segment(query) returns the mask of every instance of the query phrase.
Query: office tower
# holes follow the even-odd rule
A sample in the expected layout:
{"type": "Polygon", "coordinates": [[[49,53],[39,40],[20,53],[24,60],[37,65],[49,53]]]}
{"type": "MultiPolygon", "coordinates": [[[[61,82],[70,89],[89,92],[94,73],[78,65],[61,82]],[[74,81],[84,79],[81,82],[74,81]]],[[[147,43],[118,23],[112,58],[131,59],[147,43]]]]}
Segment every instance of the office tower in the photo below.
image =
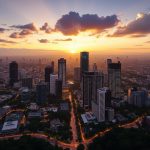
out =
{"type": "Polygon", "coordinates": [[[37,101],[39,103],[43,103],[47,101],[49,90],[48,84],[45,82],[41,82],[43,81],[39,82],[37,86],[36,87],[37,101]]]}
{"type": "Polygon", "coordinates": [[[54,61],[52,61],[51,64],[53,70],[52,71],[54,74],[54,61]]]}
{"type": "Polygon", "coordinates": [[[148,91],[145,89],[138,90],[137,88],[130,88],[128,91],[128,103],[135,106],[140,107],[146,106],[150,104],[146,103],[148,102],[148,91]]]}
{"type": "Polygon", "coordinates": [[[50,94],[55,95],[56,95],[56,80],[58,79],[58,75],[56,74],[51,74],[50,77],[50,94]]]}
{"type": "Polygon", "coordinates": [[[76,82],[80,82],[80,67],[75,67],[74,70],[74,81],[76,82]]]}
{"type": "Polygon", "coordinates": [[[107,68],[108,66],[108,65],[112,63],[112,59],[107,59],[107,68]]]}
{"type": "Polygon", "coordinates": [[[33,79],[31,78],[24,78],[21,80],[22,86],[22,87],[26,87],[30,89],[34,88],[33,87],[33,79]]]}
{"type": "Polygon", "coordinates": [[[55,83],[55,88],[56,92],[55,90],[56,97],[59,99],[62,99],[62,81],[58,79],[57,79],[55,83]]]}
{"type": "Polygon", "coordinates": [[[110,108],[111,106],[111,92],[108,87],[104,87],[100,90],[104,91],[105,95],[105,106],[106,108],[110,108]]]}
{"type": "Polygon", "coordinates": [[[53,66],[49,66],[51,65],[45,67],[45,82],[51,83],[50,82],[50,74],[53,74],[54,72],[53,66]]]}
{"type": "Polygon", "coordinates": [[[104,122],[105,120],[105,113],[106,103],[105,105],[106,99],[106,95],[107,89],[103,88],[99,89],[97,91],[97,100],[96,101],[92,101],[92,111],[96,117],[99,123],[100,122],[104,122]]]}
{"type": "Polygon", "coordinates": [[[61,57],[58,61],[58,79],[63,81],[62,82],[63,87],[66,86],[66,59],[62,58],[61,57]]]}
{"type": "Polygon", "coordinates": [[[82,80],[83,73],[89,71],[89,52],[81,52],[80,55],[80,80],[82,80]]]}
{"type": "Polygon", "coordinates": [[[120,98],[121,96],[121,64],[120,62],[116,63],[112,63],[111,60],[108,64],[108,84],[110,91],[111,89],[112,97],[116,98],[120,98]]]}
{"type": "Polygon", "coordinates": [[[97,64],[95,62],[93,65],[93,71],[98,71],[97,64]]]}
{"type": "Polygon", "coordinates": [[[18,66],[17,62],[14,61],[10,63],[9,66],[9,78],[10,86],[13,86],[16,81],[17,83],[18,79],[18,66]]]}
{"type": "Polygon", "coordinates": [[[86,108],[91,108],[91,101],[96,101],[97,99],[97,89],[98,89],[103,87],[103,77],[104,79],[103,73],[99,72],[95,72],[91,71],[93,72],[84,72],[82,79],[82,85],[81,83],[82,93],[83,107],[86,108]]]}

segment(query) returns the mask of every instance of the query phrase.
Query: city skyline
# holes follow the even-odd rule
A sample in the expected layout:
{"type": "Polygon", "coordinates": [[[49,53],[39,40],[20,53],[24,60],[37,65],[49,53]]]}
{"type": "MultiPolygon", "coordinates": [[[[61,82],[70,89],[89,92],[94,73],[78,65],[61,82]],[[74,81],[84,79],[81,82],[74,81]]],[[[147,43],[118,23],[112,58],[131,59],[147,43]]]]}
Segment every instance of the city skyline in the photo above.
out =
{"type": "Polygon", "coordinates": [[[45,54],[52,51],[59,52],[74,53],[78,53],[82,51],[86,51],[93,52],[101,54],[126,54],[128,55],[136,53],[137,54],[142,54],[146,55],[149,54],[150,43],[149,39],[150,35],[150,5],[147,0],[139,1],[138,3],[134,0],[132,2],[128,0],[124,2],[117,0],[106,1],[102,0],[90,0],[88,3],[84,1],[75,0],[69,1],[65,0],[61,1],[44,0],[20,1],[16,0],[12,1],[4,0],[0,0],[0,19],[1,17],[0,26],[0,51],[1,55],[23,55],[29,52],[29,55],[36,53],[36,56],[42,50],[45,54]]]}

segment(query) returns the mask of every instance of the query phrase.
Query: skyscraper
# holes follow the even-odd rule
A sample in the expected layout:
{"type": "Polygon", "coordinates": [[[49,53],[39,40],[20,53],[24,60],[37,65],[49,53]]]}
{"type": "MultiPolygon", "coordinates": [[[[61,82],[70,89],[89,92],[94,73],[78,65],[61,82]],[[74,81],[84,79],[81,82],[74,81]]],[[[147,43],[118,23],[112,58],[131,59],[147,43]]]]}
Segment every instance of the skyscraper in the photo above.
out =
{"type": "Polygon", "coordinates": [[[58,75],[56,74],[51,74],[50,77],[50,94],[55,95],[56,95],[56,80],[58,79],[58,75]]]}
{"type": "Polygon", "coordinates": [[[45,82],[41,82],[43,81],[39,82],[37,86],[36,86],[37,100],[38,103],[42,103],[46,102],[46,101],[48,97],[47,97],[49,92],[49,88],[47,83],[45,82]]]}
{"type": "Polygon", "coordinates": [[[10,63],[9,66],[9,80],[10,86],[13,86],[16,81],[17,83],[18,79],[18,66],[17,62],[14,61],[10,63]]]}
{"type": "Polygon", "coordinates": [[[66,59],[62,58],[61,57],[58,61],[58,79],[63,81],[62,82],[63,87],[66,86],[66,59]]]}
{"type": "Polygon", "coordinates": [[[53,70],[52,71],[54,74],[54,61],[52,61],[51,64],[53,70]]]}
{"type": "Polygon", "coordinates": [[[106,97],[106,89],[104,88],[100,88],[102,89],[98,89],[97,92],[97,100],[96,101],[92,101],[92,111],[96,117],[99,123],[100,122],[104,122],[105,120],[105,110],[106,106],[105,105],[106,99],[105,95],[106,97]]]}
{"type": "Polygon", "coordinates": [[[112,97],[116,98],[120,98],[121,96],[121,64],[120,62],[116,63],[112,63],[111,60],[108,64],[108,84],[110,91],[111,89],[112,97]]]}
{"type": "Polygon", "coordinates": [[[97,99],[97,89],[102,88],[103,86],[103,77],[104,79],[103,73],[99,72],[95,72],[91,71],[93,72],[84,72],[82,79],[82,84],[81,89],[82,87],[82,93],[83,107],[86,108],[91,108],[91,101],[96,101],[97,99]]]}
{"type": "Polygon", "coordinates": [[[75,67],[74,70],[74,80],[75,82],[79,82],[80,80],[80,67],[75,67]]]}
{"type": "Polygon", "coordinates": [[[82,80],[83,73],[87,71],[89,71],[89,52],[81,52],[80,55],[80,80],[82,80]]]}
{"type": "Polygon", "coordinates": [[[53,74],[54,72],[53,66],[49,65],[45,67],[45,82],[51,83],[50,82],[50,74],[53,74]]]}
{"type": "Polygon", "coordinates": [[[95,62],[93,65],[93,71],[98,71],[97,64],[95,62]]]}
{"type": "Polygon", "coordinates": [[[58,99],[62,99],[62,81],[58,79],[57,79],[55,83],[55,92],[56,96],[58,99]]]}

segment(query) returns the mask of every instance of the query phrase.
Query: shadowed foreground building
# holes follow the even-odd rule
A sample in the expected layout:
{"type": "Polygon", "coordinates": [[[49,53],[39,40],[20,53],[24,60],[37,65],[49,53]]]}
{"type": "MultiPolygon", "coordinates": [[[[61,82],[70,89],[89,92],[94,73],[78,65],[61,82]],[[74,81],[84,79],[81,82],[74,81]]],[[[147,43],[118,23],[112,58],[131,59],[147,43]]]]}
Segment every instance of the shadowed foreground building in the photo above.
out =
{"type": "Polygon", "coordinates": [[[62,81],[62,84],[64,88],[66,85],[66,59],[62,58],[61,57],[58,61],[58,79],[62,81]]]}
{"type": "Polygon", "coordinates": [[[116,63],[112,63],[111,59],[108,59],[107,61],[108,65],[107,63],[108,67],[108,85],[111,91],[112,95],[112,97],[116,98],[120,98],[121,96],[121,64],[120,62],[116,63]]]}
{"type": "Polygon", "coordinates": [[[47,83],[45,82],[40,82],[36,87],[37,98],[37,102],[39,103],[43,103],[47,101],[49,92],[49,87],[47,83]]]}
{"type": "Polygon", "coordinates": [[[15,61],[14,61],[10,63],[9,66],[9,82],[10,86],[13,86],[16,81],[17,83],[18,79],[18,63],[15,61]]]}
{"type": "Polygon", "coordinates": [[[82,77],[84,73],[85,72],[89,71],[89,52],[81,52],[80,55],[80,80],[82,80],[82,77]]]}
{"type": "Polygon", "coordinates": [[[96,72],[90,71],[92,72],[84,72],[82,79],[82,83],[81,87],[82,89],[82,93],[83,107],[89,109],[87,108],[91,108],[91,103],[92,101],[96,101],[97,97],[97,89],[102,88],[103,86],[103,79],[104,77],[102,72],[96,72]]]}

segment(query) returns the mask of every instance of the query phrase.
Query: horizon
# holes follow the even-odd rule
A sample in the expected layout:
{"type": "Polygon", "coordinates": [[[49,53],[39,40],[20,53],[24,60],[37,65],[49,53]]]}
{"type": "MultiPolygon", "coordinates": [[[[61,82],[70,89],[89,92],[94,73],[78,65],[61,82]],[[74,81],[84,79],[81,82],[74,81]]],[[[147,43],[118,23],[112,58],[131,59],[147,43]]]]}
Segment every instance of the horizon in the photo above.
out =
{"type": "Polygon", "coordinates": [[[84,1],[75,0],[69,1],[65,0],[61,1],[43,0],[29,1],[31,0],[21,1],[15,0],[11,1],[7,0],[0,0],[0,19],[1,17],[0,26],[0,55],[15,55],[17,52],[17,55],[34,55],[36,49],[36,55],[41,55],[41,51],[48,54],[52,51],[62,52],[70,54],[86,51],[92,52],[103,55],[131,55],[135,54],[141,55],[145,55],[149,54],[150,46],[150,5],[147,0],[139,1],[137,4],[136,0],[123,2],[118,0],[105,1],[103,0],[91,0],[87,3],[84,1]],[[41,9],[42,13],[38,11],[41,9]]]}

